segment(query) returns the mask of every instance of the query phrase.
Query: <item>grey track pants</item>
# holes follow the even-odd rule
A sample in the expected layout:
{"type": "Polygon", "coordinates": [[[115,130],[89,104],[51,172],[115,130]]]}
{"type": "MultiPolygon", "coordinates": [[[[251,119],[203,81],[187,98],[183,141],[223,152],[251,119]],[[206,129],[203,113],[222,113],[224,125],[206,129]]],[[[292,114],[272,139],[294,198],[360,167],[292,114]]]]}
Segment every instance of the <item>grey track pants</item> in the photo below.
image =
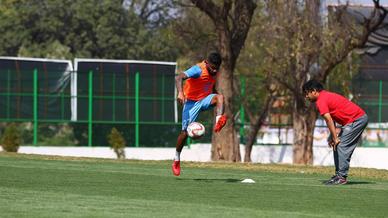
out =
{"type": "Polygon", "coordinates": [[[346,178],[348,175],[350,160],[354,150],[359,142],[362,134],[368,123],[368,117],[366,114],[353,122],[342,127],[339,136],[341,142],[337,145],[337,149],[334,152],[334,159],[336,174],[346,178]]]}

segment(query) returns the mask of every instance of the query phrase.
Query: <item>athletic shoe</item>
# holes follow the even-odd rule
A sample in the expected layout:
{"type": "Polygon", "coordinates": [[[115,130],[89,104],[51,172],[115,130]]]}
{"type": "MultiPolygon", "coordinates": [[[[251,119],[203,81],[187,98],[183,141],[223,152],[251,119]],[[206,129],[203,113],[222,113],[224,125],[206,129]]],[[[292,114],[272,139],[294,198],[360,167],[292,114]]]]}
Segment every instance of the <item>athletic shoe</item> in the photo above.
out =
{"type": "Polygon", "coordinates": [[[344,177],[337,175],[335,178],[327,182],[326,185],[342,185],[347,184],[347,179],[344,177]]]}
{"type": "Polygon", "coordinates": [[[225,125],[227,121],[227,116],[225,115],[221,115],[221,116],[216,124],[214,128],[214,132],[219,132],[225,125]]]}
{"type": "Polygon", "coordinates": [[[180,161],[175,161],[175,159],[172,165],[172,169],[173,173],[175,176],[179,176],[180,174],[180,161]]]}
{"type": "Polygon", "coordinates": [[[336,174],[334,175],[328,180],[323,182],[325,184],[331,183],[336,179],[337,175],[336,174]]]}

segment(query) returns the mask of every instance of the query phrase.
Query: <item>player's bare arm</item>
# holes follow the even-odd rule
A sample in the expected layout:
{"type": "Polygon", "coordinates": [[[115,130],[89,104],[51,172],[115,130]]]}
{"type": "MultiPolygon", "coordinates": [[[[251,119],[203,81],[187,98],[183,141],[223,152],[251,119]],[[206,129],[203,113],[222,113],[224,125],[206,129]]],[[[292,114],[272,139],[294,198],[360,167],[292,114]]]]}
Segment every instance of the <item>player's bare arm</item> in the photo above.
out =
{"type": "Polygon", "coordinates": [[[329,141],[329,146],[333,148],[334,152],[336,150],[336,146],[340,143],[340,139],[338,137],[336,133],[336,130],[334,122],[330,114],[328,113],[327,113],[323,115],[323,119],[324,118],[327,125],[329,129],[331,135],[331,139],[329,141]]]}
{"type": "Polygon", "coordinates": [[[186,74],[184,73],[179,73],[175,78],[175,82],[178,93],[177,99],[180,104],[184,104],[186,100],[186,98],[183,91],[183,80],[187,79],[188,78],[186,74]]]}

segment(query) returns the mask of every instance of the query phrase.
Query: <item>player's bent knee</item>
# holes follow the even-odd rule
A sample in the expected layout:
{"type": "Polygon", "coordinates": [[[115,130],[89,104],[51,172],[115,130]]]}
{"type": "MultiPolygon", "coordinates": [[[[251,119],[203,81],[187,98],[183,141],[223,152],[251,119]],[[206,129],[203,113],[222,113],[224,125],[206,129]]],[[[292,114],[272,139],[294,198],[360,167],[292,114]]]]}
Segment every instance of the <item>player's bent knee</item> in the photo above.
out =
{"type": "Polygon", "coordinates": [[[216,99],[217,97],[217,102],[218,102],[222,103],[224,100],[224,96],[221,94],[217,94],[216,99]]]}
{"type": "Polygon", "coordinates": [[[224,97],[224,96],[220,94],[216,94],[212,99],[211,103],[212,105],[215,104],[219,103],[223,103],[224,97]]]}

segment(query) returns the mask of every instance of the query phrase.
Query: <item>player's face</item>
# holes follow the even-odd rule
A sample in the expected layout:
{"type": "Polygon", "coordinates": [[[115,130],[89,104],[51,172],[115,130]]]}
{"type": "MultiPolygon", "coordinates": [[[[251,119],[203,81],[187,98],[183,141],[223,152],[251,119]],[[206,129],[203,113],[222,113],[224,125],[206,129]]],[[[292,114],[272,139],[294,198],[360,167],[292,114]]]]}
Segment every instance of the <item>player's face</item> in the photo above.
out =
{"type": "Polygon", "coordinates": [[[315,90],[311,91],[309,91],[305,93],[305,98],[311,102],[315,102],[317,99],[319,95],[319,94],[320,93],[315,90]]]}
{"type": "Polygon", "coordinates": [[[217,66],[213,64],[208,62],[209,61],[205,61],[206,67],[208,71],[211,75],[214,75],[218,72],[219,68],[218,66],[217,68],[217,66]]]}

